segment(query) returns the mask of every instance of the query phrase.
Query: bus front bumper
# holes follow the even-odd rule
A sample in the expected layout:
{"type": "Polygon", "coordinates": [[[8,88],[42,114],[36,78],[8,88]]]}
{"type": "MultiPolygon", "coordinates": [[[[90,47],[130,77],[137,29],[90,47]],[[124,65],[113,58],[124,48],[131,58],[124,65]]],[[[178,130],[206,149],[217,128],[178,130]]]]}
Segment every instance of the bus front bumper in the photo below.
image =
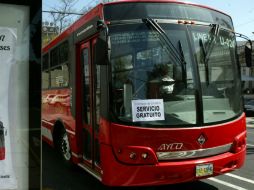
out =
{"type": "Polygon", "coordinates": [[[222,154],[206,158],[188,160],[174,161],[166,161],[160,162],[154,165],[129,165],[118,162],[112,151],[111,146],[105,145],[101,145],[101,155],[103,155],[101,162],[102,162],[102,183],[109,186],[143,186],[160,185],[180,183],[202,179],[219,175],[232,171],[241,167],[244,163],[246,152],[246,147],[237,153],[231,153],[229,152],[222,154]],[[206,176],[200,177],[196,177],[196,167],[204,164],[212,164],[213,168],[213,174],[206,176]]]}

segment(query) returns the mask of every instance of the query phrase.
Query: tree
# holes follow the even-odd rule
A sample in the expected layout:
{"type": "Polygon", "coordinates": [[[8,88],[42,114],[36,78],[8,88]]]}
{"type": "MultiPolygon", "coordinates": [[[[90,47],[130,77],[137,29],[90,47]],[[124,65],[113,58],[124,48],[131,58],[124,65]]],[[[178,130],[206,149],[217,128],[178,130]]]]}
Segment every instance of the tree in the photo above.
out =
{"type": "Polygon", "coordinates": [[[77,2],[77,0],[57,0],[59,1],[59,5],[55,7],[52,7],[51,11],[50,13],[53,24],[58,28],[58,33],[60,33],[65,29],[71,24],[73,23],[73,21],[71,17],[75,11],[73,7],[77,2]]]}
{"type": "Polygon", "coordinates": [[[55,6],[50,8],[50,10],[43,10],[43,20],[42,35],[43,45],[45,45],[48,43],[67,28],[69,26],[83,14],[87,13],[87,12],[98,4],[108,2],[113,0],[91,0],[85,3],[83,9],[77,12],[74,8],[74,7],[79,0],[57,0],[59,3],[55,6]],[[72,17],[76,15],[76,18],[72,17]]]}
{"type": "Polygon", "coordinates": [[[42,46],[46,45],[47,44],[65,29],[74,22],[73,18],[73,14],[70,14],[75,12],[74,7],[78,0],[58,0],[59,3],[56,6],[52,7],[48,10],[43,10],[43,17],[42,36],[42,46]]]}

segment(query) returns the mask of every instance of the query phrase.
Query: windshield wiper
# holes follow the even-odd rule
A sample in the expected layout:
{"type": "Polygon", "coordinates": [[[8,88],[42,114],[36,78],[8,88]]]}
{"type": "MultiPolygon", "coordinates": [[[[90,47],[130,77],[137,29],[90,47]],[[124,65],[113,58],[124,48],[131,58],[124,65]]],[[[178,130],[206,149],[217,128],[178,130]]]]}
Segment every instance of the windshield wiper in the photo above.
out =
{"type": "Polygon", "coordinates": [[[185,82],[186,84],[186,65],[185,58],[183,52],[182,46],[180,40],[179,42],[179,46],[180,54],[177,49],[171,41],[164,30],[162,29],[160,25],[151,18],[145,18],[141,20],[148,26],[152,27],[162,38],[166,45],[166,46],[171,54],[175,59],[177,61],[181,64],[182,72],[182,78],[185,82]]]}
{"type": "Polygon", "coordinates": [[[203,61],[208,62],[209,62],[209,60],[210,56],[215,44],[216,43],[220,28],[219,24],[211,24],[210,26],[212,27],[210,31],[211,37],[211,38],[207,43],[207,47],[205,49],[205,60],[203,61]]]}
{"type": "Polygon", "coordinates": [[[181,59],[179,54],[176,48],[168,37],[166,33],[157,22],[156,23],[153,19],[149,18],[142,19],[142,21],[147,25],[152,27],[152,29],[154,29],[162,38],[165,43],[166,43],[167,47],[168,49],[169,47],[169,52],[171,52],[173,57],[179,62],[181,62],[181,59]]]}
{"type": "Polygon", "coordinates": [[[215,44],[216,43],[220,28],[218,24],[211,24],[210,26],[212,27],[210,31],[211,35],[211,37],[209,41],[207,43],[205,48],[203,41],[200,38],[199,43],[201,50],[201,51],[203,55],[203,60],[205,67],[206,84],[209,85],[209,67],[208,65],[209,59],[215,44]]]}
{"type": "Polygon", "coordinates": [[[206,54],[207,56],[204,46],[203,42],[200,38],[199,43],[201,49],[203,60],[205,67],[205,72],[206,84],[208,87],[209,83],[209,73],[208,62],[206,58],[206,54]]]}

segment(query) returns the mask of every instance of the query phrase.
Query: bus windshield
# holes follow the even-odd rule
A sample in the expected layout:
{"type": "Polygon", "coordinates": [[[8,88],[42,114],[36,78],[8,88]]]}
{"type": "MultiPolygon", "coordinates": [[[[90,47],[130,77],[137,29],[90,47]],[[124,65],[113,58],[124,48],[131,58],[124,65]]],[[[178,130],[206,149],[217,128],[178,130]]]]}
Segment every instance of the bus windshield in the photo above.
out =
{"type": "Polygon", "coordinates": [[[111,73],[112,81],[111,94],[112,98],[111,107],[111,111],[116,122],[130,122],[134,125],[141,126],[163,127],[172,126],[191,126],[199,124],[209,124],[227,120],[233,118],[241,112],[240,91],[240,79],[237,67],[236,59],[235,38],[233,33],[225,29],[221,29],[216,33],[213,32],[213,28],[209,25],[184,25],[162,22],[158,22],[170,43],[166,43],[159,32],[150,27],[145,23],[141,21],[140,23],[126,23],[112,25],[108,28],[111,42],[111,73]],[[202,118],[200,118],[200,112],[202,112],[202,118]]]}

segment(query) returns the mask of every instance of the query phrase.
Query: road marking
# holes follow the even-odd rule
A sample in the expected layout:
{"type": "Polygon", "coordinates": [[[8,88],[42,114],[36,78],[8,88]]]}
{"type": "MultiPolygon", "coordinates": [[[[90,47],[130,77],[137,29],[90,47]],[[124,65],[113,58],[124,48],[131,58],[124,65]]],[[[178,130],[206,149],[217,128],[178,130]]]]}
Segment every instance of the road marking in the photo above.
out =
{"type": "Polygon", "coordinates": [[[250,144],[247,144],[247,146],[254,147],[254,145],[250,144]]]}
{"type": "Polygon", "coordinates": [[[210,180],[223,185],[226,186],[230,187],[237,190],[248,190],[239,186],[235,185],[232,184],[218,179],[211,177],[212,178],[207,178],[210,180]]]}
{"type": "Polygon", "coordinates": [[[240,180],[250,183],[254,184],[254,180],[249,179],[236,175],[230,173],[226,173],[228,174],[224,174],[226,175],[240,180]]]}

